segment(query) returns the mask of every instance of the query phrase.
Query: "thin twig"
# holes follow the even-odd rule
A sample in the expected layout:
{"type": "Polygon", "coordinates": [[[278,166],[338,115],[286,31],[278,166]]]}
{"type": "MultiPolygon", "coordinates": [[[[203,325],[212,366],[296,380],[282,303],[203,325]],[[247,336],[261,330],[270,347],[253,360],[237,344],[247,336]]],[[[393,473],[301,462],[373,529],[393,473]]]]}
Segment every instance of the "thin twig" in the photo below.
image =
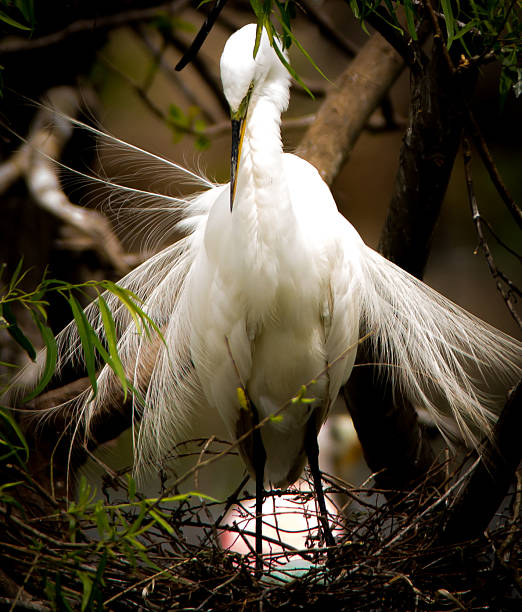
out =
{"type": "Polygon", "coordinates": [[[319,11],[313,4],[307,0],[301,0],[300,4],[303,6],[307,15],[316,26],[321,34],[338,49],[350,57],[354,57],[359,52],[359,47],[339,34],[329,18],[326,15],[323,6],[319,11]]]}
{"type": "Polygon", "coordinates": [[[163,46],[159,47],[149,34],[147,29],[144,25],[140,24],[135,30],[140,39],[159,64],[164,73],[167,77],[184,95],[190,104],[198,106],[206,120],[212,123],[215,123],[223,119],[223,112],[216,112],[216,106],[207,104],[202,96],[197,96],[188,85],[185,78],[180,78],[180,75],[175,71],[173,66],[168,62],[162,52],[163,46]]]}
{"type": "Polygon", "coordinates": [[[452,75],[456,73],[456,69],[452,60],[449,54],[448,49],[443,36],[439,23],[437,16],[434,10],[430,0],[425,0],[425,5],[427,9],[429,17],[432,23],[433,29],[435,33],[434,38],[440,46],[447,65],[448,69],[452,75]]]}
{"type": "Polygon", "coordinates": [[[38,562],[41,556],[41,552],[37,552],[35,555],[30,567],[25,577],[23,582],[20,586],[16,595],[11,605],[9,612],[11,612],[15,610],[19,601],[21,596],[25,593],[25,585],[28,583],[29,579],[37,565],[38,562]]]}
{"type": "Polygon", "coordinates": [[[494,186],[508,209],[511,215],[520,228],[522,229],[522,209],[516,203],[508,191],[506,186],[503,181],[494,162],[486,142],[483,137],[479,126],[471,110],[468,108],[468,125],[469,133],[494,186]]]}
{"type": "Polygon", "coordinates": [[[110,29],[154,18],[162,11],[168,10],[178,12],[182,11],[190,2],[190,0],[176,0],[152,7],[137,9],[121,12],[117,14],[77,20],[59,31],[32,39],[24,39],[16,37],[8,38],[0,42],[0,56],[30,50],[45,48],[59,43],[71,36],[83,32],[110,29]]]}
{"type": "Polygon", "coordinates": [[[514,306],[513,299],[509,291],[505,290],[499,277],[499,272],[494,259],[489,248],[489,245],[484,235],[482,224],[482,219],[479,210],[474,190],[471,169],[471,149],[469,141],[466,137],[463,142],[464,167],[468,194],[468,198],[472,214],[472,218],[474,223],[479,240],[479,247],[483,252],[492,276],[496,283],[497,289],[503,298],[510,313],[517,324],[522,330],[522,320],[516,311],[514,306]]]}

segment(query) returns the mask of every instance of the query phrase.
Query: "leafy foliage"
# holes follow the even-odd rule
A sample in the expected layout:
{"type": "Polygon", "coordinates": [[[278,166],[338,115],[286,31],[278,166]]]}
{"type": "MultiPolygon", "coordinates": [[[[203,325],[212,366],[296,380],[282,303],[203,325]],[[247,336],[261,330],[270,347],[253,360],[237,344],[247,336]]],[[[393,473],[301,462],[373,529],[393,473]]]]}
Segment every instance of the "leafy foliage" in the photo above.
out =
{"type": "MultiPolygon", "coordinates": [[[[134,320],[138,332],[150,335],[153,331],[161,336],[160,330],[139,305],[139,299],[134,293],[108,280],[72,284],[64,281],[44,277],[35,289],[28,291],[22,288],[22,282],[28,271],[22,272],[23,260],[20,261],[10,280],[3,288],[0,284],[0,329],[3,327],[11,337],[27,354],[34,361],[37,355],[35,347],[20,327],[11,307],[15,304],[28,310],[46,349],[46,359],[42,375],[36,387],[24,400],[29,401],[41,393],[46,387],[54,375],[57,365],[58,351],[54,333],[47,323],[48,294],[53,293],[64,299],[68,304],[77,327],[82,346],[85,365],[93,393],[97,393],[96,372],[96,365],[100,360],[109,365],[119,380],[126,394],[130,385],[118,354],[116,328],[112,314],[102,293],[108,292],[116,296],[127,309],[134,320]],[[86,317],[76,295],[88,297],[87,290],[95,292],[103,324],[104,339],[100,338],[86,317]]],[[[0,269],[0,282],[5,269],[3,265],[0,269]]],[[[15,367],[11,364],[1,363],[0,365],[15,367]]]]}
{"type": "MultiPolygon", "coordinates": [[[[29,457],[29,448],[24,436],[12,414],[6,410],[0,408],[0,464],[3,462],[16,460],[18,464],[23,465],[26,463],[29,457]]],[[[3,493],[4,485],[0,489],[3,493]]]]}
{"type": "Polygon", "coordinates": [[[186,113],[178,105],[172,104],[169,106],[168,121],[168,125],[172,132],[174,141],[177,142],[181,140],[186,133],[195,136],[194,143],[197,149],[202,151],[208,148],[210,144],[209,138],[205,135],[206,122],[201,116],[200,109],[195,106],[191,106],[186,113]]]}
{"type": "MultiPolygon", "coordinates": [[[[441,0],[431,4],[443,34],[446,48],[455,52],[457,60],[464,63],[473,62],[480,64],[496,59],[501,65],[499,87],[501,106],[511,90],[517,98],[522,93],[522,57],[521,53],[522,27],[522,5],[515,0],[471,0],[465,3],[455,0],[441,0]]],[[[372,17],[382,20],[406,38],[417,40],[420,25],[427,17],[427,2],[379,0],[347,0],[355,17],[364,25],[365,21],[372,17]],[[401,11],[403,12],[406,28],[401,24],[401,11]]]]}
{"type": "MultiPolygon", "coordinates": [[[[23,471],[17,479],[0,489],[0,560],[5,571],[17,564],[29,578],[23,587],[44,610],[132,610],[139,606],[149,610],[181,609],[254,610],[261,601],[267,609],[324,609],[333,603],[337,609],[380,610],[416,609],[421,610],[477,609],[487,605],[496,609],[516,609],[517,565],[520,561],[520,531],[508,506],[503,511],[497,527],[489,532],[488,537],[454,546],[432,547],[444,514],[436,492],[424,490],[405,499],[400,509],[389,504],[377,504],[370,489],[349,490],[331,480],[331,490],[337,494],[349,493],[361,506],[337,527],[343,531],[330,562],[326,565],[324,551],[305,550],[300,552],[315,562],[315,569],[296,580],[285,580],[278,568],[294,550],[274,554],[271,560],[273,574],[266,573],[260,581],[255,576],[251,555],[242,556],[218,548],[211,537],[204,546],[188,544],[181,534],[183,528],[195,522],[209,535],[217,528],[211,521],[201,520],[202,506],[182,504],[188,496],[167,496],[155,499],[139,499],[132,477],[118,478],[119,489],[130,498],[130,502],[108,504],[96,498],[85,481],[80,482],[77,500],[67,508],[60,506],[37,522],[12,511],[16,506],[15,496],[33,491],[31,481],[23,471]],[[175,513],[167,506],[172,500],[180,504],[175,513]]],[[[305,493],[288,491],[288,501],[305,493]]],[[[234,534],[238,527],[228,526],[234,534]]]]}
{"type": "Polygon", "coordinates": [[[294,69],[289,63],[277,44],[274,43],[274,37],[282,42],[283,50],[289,48],[293,43],[323,78],[327,78],[317,65],[309,54],[295,36],[291,29],[291,19],[295,17],[295,3],[287,0],[284,2],[277,0],[251,0],[251,5],[257,20],[257,29],[256,42],[254,50],[254,57],[257,52],[263,27],[265,29],[272,45],[280,60],[299,85],[313,98],[313,95],[294,69]],[[282,32],[283,33],[279,34],[274,24],[273,15],[277,7],[276,19],[280,25],[282,32]]]}
{"type": "Polygon", "coordinates": [[[0,0],[0,21],[11,29],[28,32],[32,31],[35,25],[35,21],[34,0],[0,0]]]}

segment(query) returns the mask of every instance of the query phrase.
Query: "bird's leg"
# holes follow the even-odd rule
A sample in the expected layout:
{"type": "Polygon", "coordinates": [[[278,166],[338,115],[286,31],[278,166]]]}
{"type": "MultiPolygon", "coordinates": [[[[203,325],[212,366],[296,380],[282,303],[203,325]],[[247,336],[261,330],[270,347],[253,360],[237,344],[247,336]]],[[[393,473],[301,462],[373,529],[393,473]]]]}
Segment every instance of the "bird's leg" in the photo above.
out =
{"type": "Polygon", "coordinates": [[[264,491],[264,474],[266,459],[266,452],[262,440],[260,429],[256,427],[259,423],[259,419],[257,411],[255,407],[251,405],[254,429],[253,430],[253,460],[256,479],[256,541],[255,545],[256,559],[256,573],[261,573],[263,564],[262,559],[262,522],[263,516],[262,511],[264,491]]]}
{"type": "Polygon", "coordinates": [[[256,573],[260,573],[262,569],[262,509],[264,490],[264,475],[266,460],[266,452],[263,443],[259,423],[259,416],[256,408],[247,395],[244,388],[240,388],[238,395],[240,402],[239,418],[236,423],[236,436],[240,441],[239,448],[241,455],[249,469],[250,473],[254,472],[256,483],[256,543],[255,547],[256,559],[256,573]],[[244,435],[248,433],[252,435],[244,435]]]}
{"type": "Polygon", "coordinates": [[[324,494],[318,460],[319,454],[319,449],[317,439],[317,431],[313,414],[307,423],[305,437],[305,451],[307,455],[309,467],[312,475],[320,513],[320,519],[325,542],[327,546],[335,546],[335,541],[330,529],[324,494]]]}

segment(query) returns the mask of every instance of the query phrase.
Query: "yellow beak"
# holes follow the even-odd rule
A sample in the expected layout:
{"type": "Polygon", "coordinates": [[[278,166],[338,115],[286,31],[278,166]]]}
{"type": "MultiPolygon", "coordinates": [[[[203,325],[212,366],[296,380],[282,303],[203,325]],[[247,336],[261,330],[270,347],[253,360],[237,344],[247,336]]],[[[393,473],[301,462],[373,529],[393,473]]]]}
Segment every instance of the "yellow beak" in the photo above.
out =
{"type": "Polygon", "coordinates": [[[230,191],[230,210],[232,211],[236,191],[238,170],[246,124],[245,117],[240,118],[232,118],[232,137],[231,160],[230,191]]]}
{"type": "Polygon", "coordinates": [[[253,88],[252,82],[237,111],[233,112],[231,116],[232,122],[232,136],[231,159],[230,194],[230,210],[232,211],[235,197],[239,164],[241,156],[241,152],[245,131],[247,112],[253,88]]]}

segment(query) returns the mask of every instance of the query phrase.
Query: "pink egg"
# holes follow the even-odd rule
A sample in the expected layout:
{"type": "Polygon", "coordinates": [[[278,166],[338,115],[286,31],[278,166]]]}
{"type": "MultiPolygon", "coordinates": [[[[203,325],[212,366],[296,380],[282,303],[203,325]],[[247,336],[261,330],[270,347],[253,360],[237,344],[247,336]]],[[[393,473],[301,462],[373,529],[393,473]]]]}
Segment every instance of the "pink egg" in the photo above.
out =
{"type": "MultiPolygon", "coordinates": [[[[288,546],[298,550],[317,547],[319,543],[320,532],[318,515],[319,511],[314,495],[310,496],[310,486],[306,481],[300,480],[293,487],[279,494],[273,493],[263,502],[263,554],[270,557],[277,556],[285,560],[296,556],[288,546]]],[[[250,499],[234,506],[229,510],[223,520],[221,525],[227,525],[233,528],[236,526],[241,532],[225,530],[220,531],[219,540],[222,548],[243,554],[251,553],[255,548],[255,499],[250,499]]],[[[343,531],[338,525],[339,516],[337,508],[331,500],[326,498],[327,510],[330,516],[330,524],[334,537],[343,531]]]]}

